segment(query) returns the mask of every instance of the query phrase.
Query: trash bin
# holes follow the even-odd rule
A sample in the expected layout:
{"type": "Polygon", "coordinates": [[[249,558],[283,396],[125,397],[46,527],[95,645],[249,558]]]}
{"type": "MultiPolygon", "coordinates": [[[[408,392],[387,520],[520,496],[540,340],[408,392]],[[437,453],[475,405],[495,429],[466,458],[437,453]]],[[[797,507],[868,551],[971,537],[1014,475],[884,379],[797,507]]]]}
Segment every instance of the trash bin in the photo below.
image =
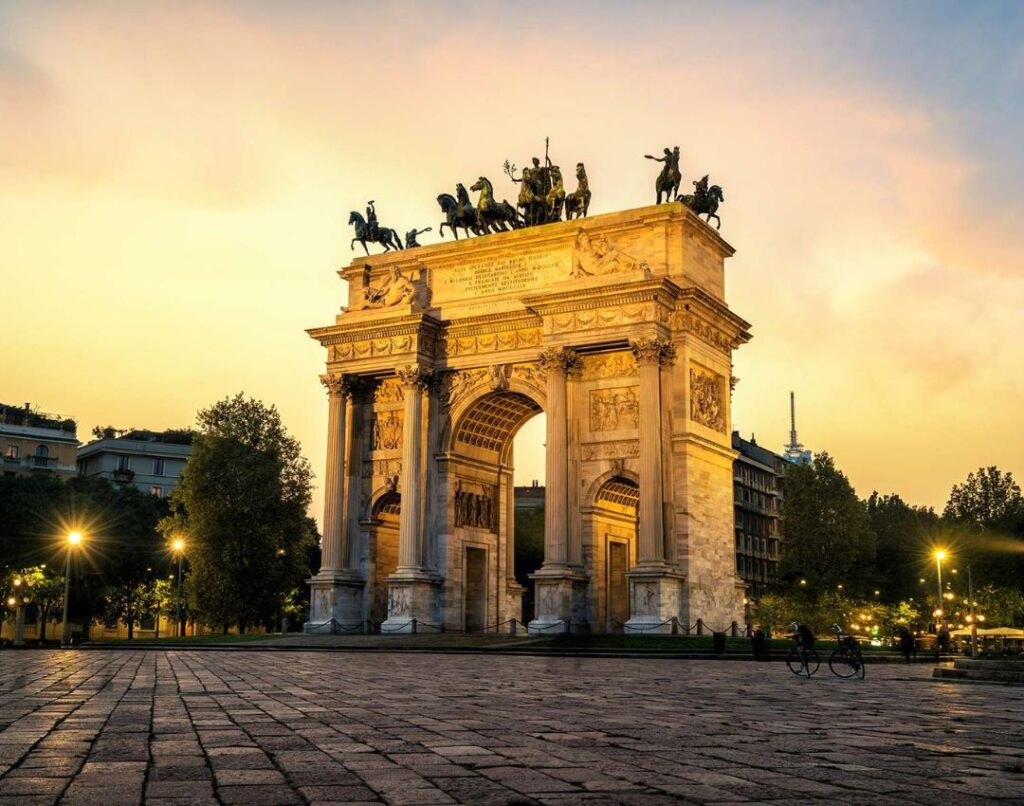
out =
{"type": "Polygon", "coordinates": [[[724,654],[726,645],[726,632],[714,632],[712,637],[713,639],[713,647],[714,653],[720,655],[724,654]]]}

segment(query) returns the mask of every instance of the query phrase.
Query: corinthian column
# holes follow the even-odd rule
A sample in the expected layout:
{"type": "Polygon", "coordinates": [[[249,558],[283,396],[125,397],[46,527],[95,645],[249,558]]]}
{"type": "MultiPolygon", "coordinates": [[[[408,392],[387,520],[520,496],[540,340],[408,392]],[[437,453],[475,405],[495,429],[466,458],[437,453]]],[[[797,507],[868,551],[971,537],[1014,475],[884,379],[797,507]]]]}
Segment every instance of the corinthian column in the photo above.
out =
{"type": "Polygon", "coordinates": [[[661,366],[674,358],[674,347],[667,341],[651,336],[630,341],[630,345],[639,366],[639,444],[640,451],[639,532],[638,566],[663,566],[666,560],[663,503],[663,460],[661,398],[661,366]]]}
{"type": "Polygon", "coordinates": [[[344,500],[344,470],[346,439],[346,418],[347,399],[351,389],[351,378],[341,374],[321,375],[321,381],[327,389],[329,399],[327,455],[325,478],[324,527],[322,551],[321,573],[341,571],[346,568],[348,556],[348,531],[345,523],[344,500]]]}
{"type": "Polygon", "coordinates": [[[421,442],[423,402],[423,395],[429,375],[418,365],[410,365],[397,371],[404,389],[404,416],[402,436],[401,507],[399,530],[399,552],[397,573],[421,570],[423,561],[422,554],[421,516],[423,476],[421,472],[422,447],[421,442]]]}
{"type": "Polygon", "coordinates": [[[568,423],[567,400],[567,371],[580,361],[575,351],[565,348],[551,348],[540,355],[540,362],[547,372],[546,449],[545,536],[545,553],[543,570],[564,570],[568,564],[568,423]]]}

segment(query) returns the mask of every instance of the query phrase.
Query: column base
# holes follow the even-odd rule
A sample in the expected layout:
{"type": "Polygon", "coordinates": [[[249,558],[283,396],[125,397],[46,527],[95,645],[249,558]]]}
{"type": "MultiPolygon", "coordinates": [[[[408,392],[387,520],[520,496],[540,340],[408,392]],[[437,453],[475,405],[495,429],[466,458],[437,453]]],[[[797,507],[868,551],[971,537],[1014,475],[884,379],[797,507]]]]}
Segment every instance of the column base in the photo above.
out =
{"type": "Polygon", "coordinates": [[[363,614],[363,592],[365,588],[365,582],[359,575],[352,572],[322,572],[307,581],[311,589],[311,599],[310,618],[304,625],[304,632],[308,634],[337,634],[365,632],[365,622],[363,614]]]}
{"type": "Polygon", "coordinates": [[[667,566],[646,568],[641,566],[627,572],[630,590],[631,616],[624,626],[624,634],[663,635],[677,634],[685,626],[679,623],[682,607],[683,575],[667,566]]]}
{"type": "Polygon", "coordinates": [[[388,618],[381,624],[381,634],[408,634],[420,632],[434,633],[443,631],[443,626],[437,617],[435,603],[439,580],[434,576],[420,570],[401,569],[388,577],[388,618]]]}
{"type": "Polygon", "coordinates": [[[590,626],[586,616],[585,598],[586,590],[586,579],[569,569],[547,570],[543,568],[529,577],[535,582],[535,597],[536,617],[527,625],[528,633],[536,635],[556,635],[562,633],[586,634],[590,632],[590,626]]]}

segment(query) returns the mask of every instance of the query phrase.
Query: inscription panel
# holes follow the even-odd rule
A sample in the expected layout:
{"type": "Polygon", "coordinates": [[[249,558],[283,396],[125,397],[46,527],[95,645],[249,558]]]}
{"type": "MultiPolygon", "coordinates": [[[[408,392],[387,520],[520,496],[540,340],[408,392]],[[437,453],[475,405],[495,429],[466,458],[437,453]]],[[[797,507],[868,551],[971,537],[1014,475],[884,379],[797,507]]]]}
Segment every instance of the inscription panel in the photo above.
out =
{"type": "Polygon", "coordinates": [[[505,295],[543,288],[551,283],[568,280],[570,269],[570,253],[567,249],[554,252],[529,252],[502,254],[473,258],[431,268],[432,303],[436,304],[460,300],[478,301],[484,297],[505,295]]]}

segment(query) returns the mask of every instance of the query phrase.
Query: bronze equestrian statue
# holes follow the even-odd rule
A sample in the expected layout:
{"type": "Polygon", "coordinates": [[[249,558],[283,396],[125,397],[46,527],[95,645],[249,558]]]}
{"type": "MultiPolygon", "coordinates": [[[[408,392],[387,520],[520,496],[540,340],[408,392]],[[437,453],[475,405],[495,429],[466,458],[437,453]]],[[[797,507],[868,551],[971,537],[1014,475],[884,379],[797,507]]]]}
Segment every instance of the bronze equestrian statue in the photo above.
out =
{"type": "Polygon", "coordinates": [[[354,250],[354,245],[357,241],[362,244],[365,252],[369,255],[367,242],[376,243],[383,246],[385,252],[394,249],[399,251],[403,248],[401,238],[394,229],[379,226],[372,200],[367,208],[369,221],[365,220],[357,211],[351,211],[348,221],[349,225],[354,225],[355,231],[355,237],[351,240],[350,248],[354,250]]]}
{"type": "Polygon", "coordinates": [[[681,175],[679,167],[680,155],[680,149],[678,145],[672,150],[664,148],[664,156],[659,158],[647,154],[645,158],[658,162],[663,162],[664,166],[656,181],[657,204],[662,203],[662,197],[664,193],[666,202],[671,201],[678,192],[681,181],[681,175]]]}
{"type": "Polygon", "coordinates": [[[479,192],[480,194],[476,210],[477,227],[485,232],[498,231],[506,231],[510,228],[517,229],[524,225],[516,209],[506,201],[496,202],[493,197],[493,186],[488,178],[481,176],[476,183],[471,186],[470,190],[479,192]]]}
{"type": "Polygon", "coordinates": [[[720,203],[724,203],[724,197],[721,187],[717,185],[708,186],[709,175],[704,175],[701,179],[693,182],[695,190],[694,194],[680,195],[675,199],[691,208],[697,215],[706,214],[708,225],[712,216],[716,219],[716,229],[720,229],[721,222],[717,212],[720,203]]]}

